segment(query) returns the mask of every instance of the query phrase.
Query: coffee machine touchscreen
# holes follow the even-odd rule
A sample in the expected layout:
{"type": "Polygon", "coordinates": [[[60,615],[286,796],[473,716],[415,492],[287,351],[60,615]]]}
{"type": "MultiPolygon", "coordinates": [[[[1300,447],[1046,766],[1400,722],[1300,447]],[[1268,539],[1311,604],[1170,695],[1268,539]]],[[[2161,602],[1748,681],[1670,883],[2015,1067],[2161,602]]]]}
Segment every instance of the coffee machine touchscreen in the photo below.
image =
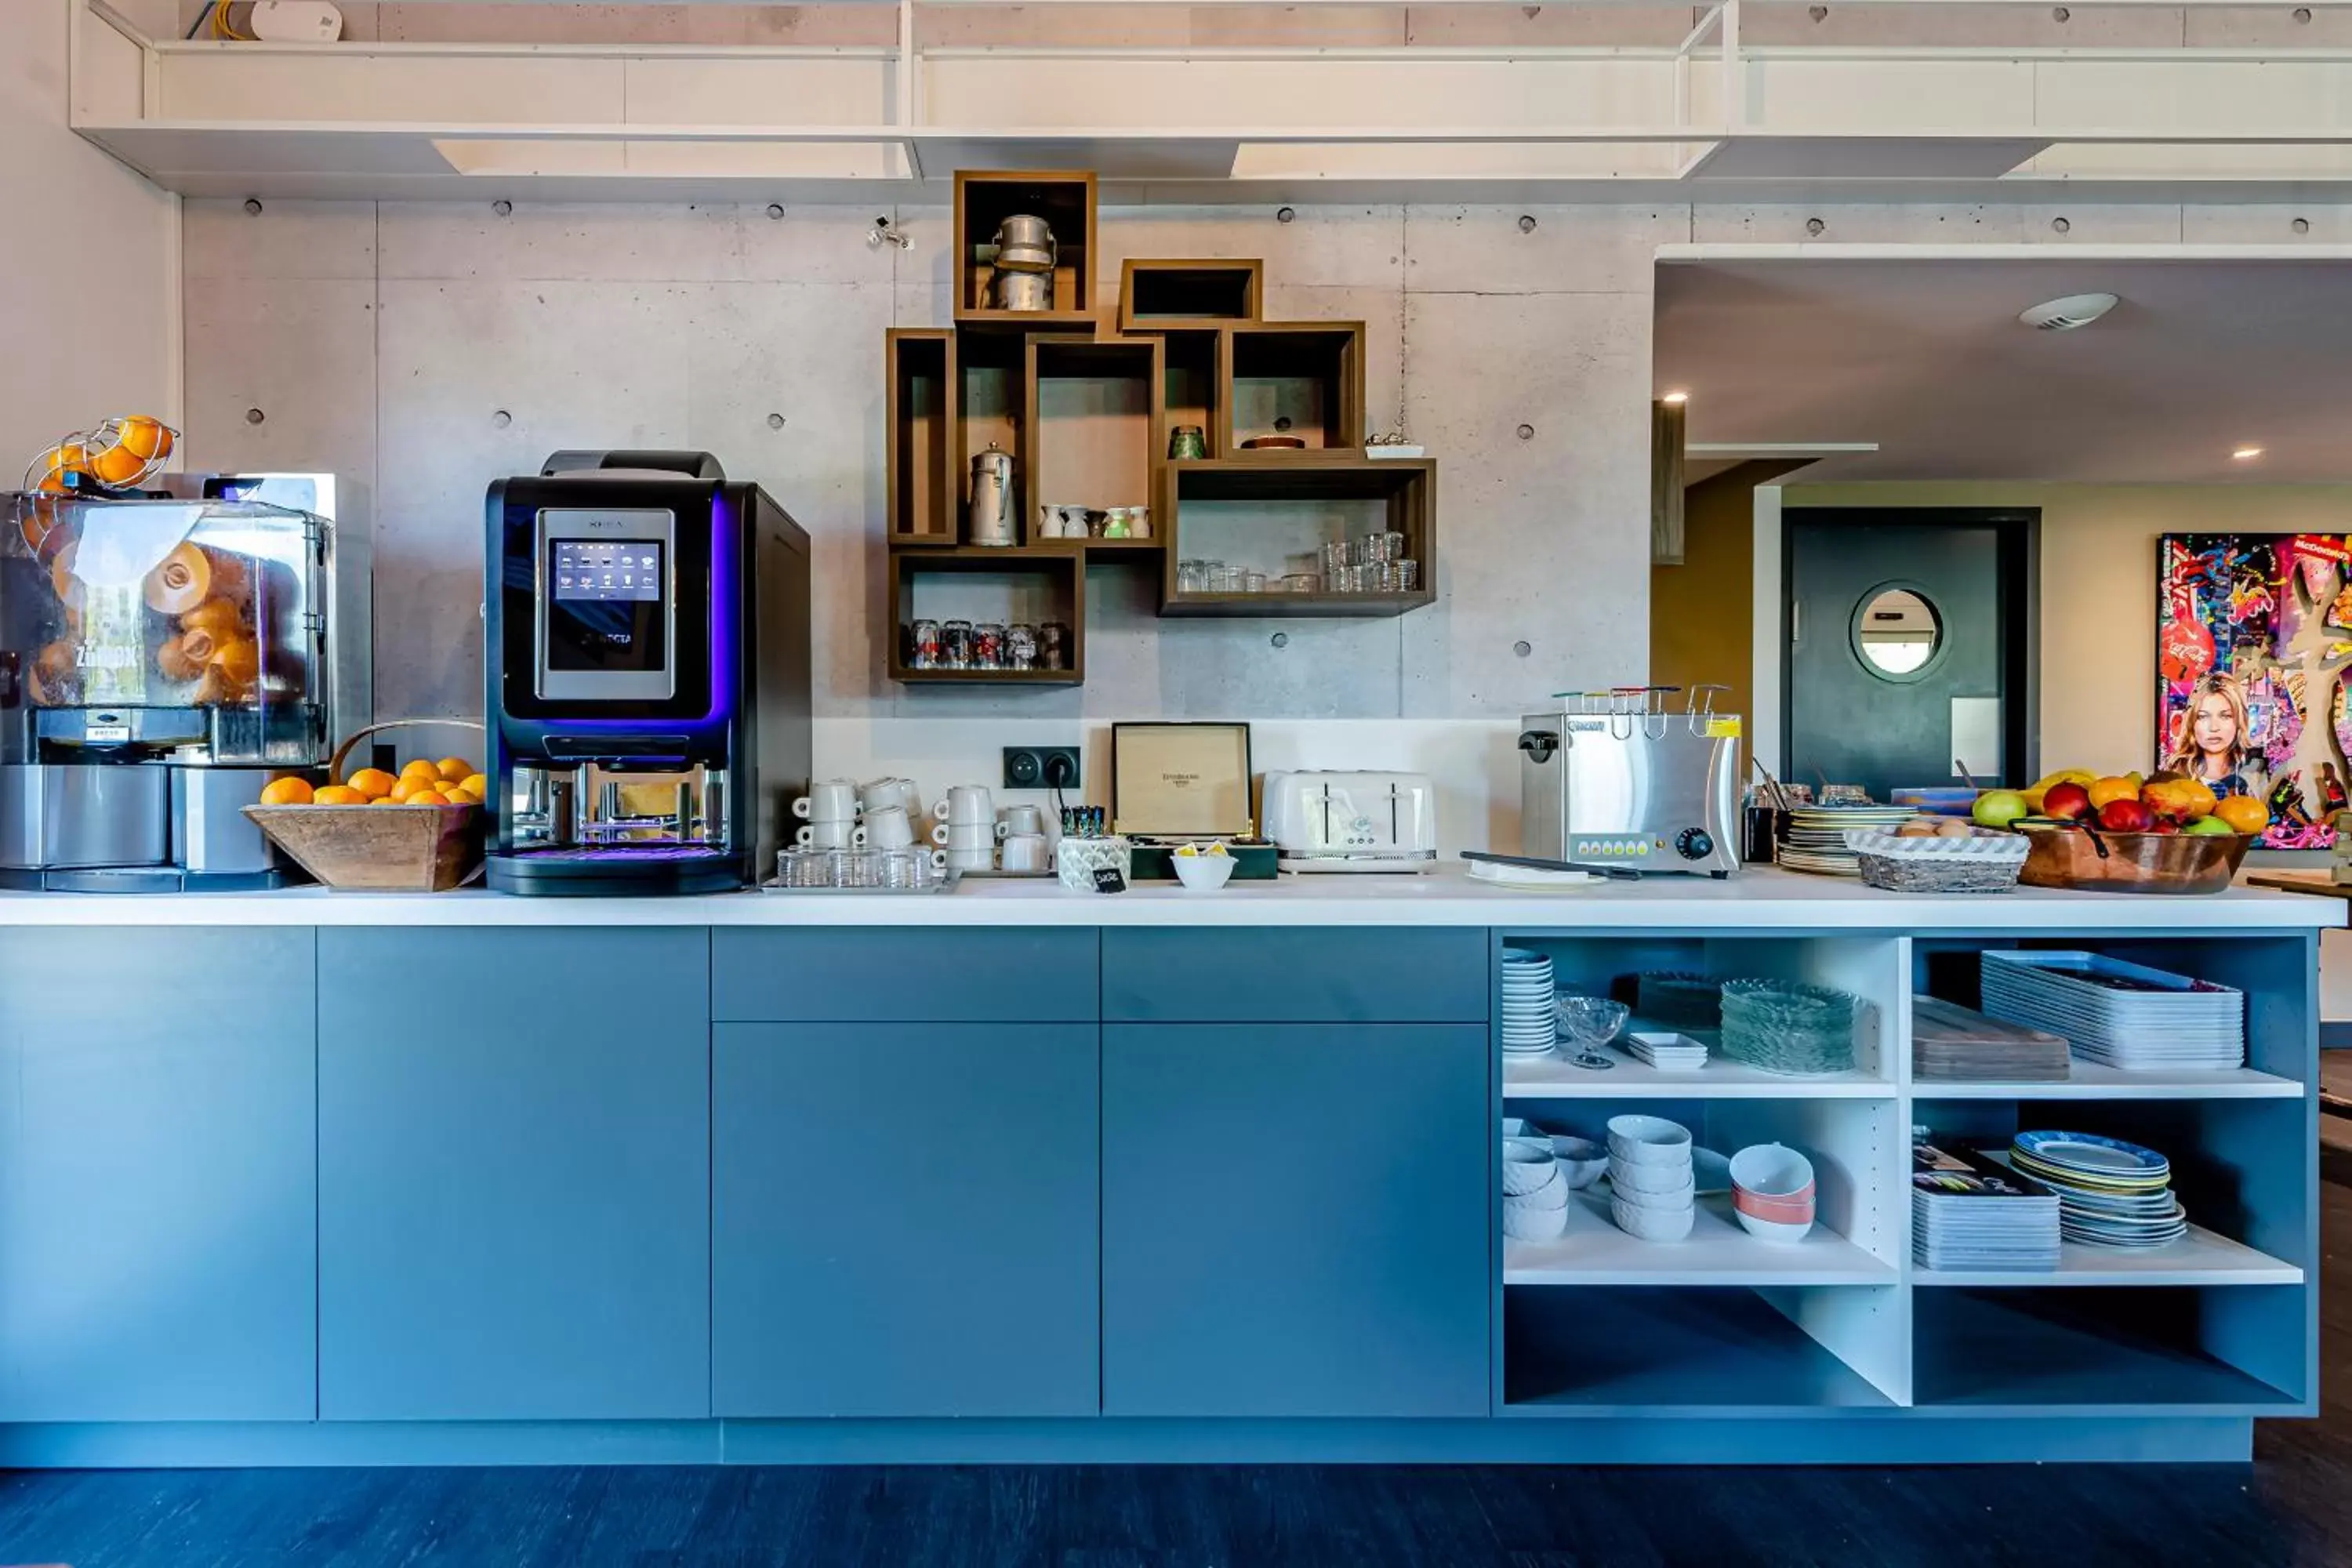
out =
{"type": "Polygon", "coordinates": [[[656,540],[576,540],[551,538],[547,653],[550,668],[561,670],[656,672],[665,668],[665,545],[656,540]]]}

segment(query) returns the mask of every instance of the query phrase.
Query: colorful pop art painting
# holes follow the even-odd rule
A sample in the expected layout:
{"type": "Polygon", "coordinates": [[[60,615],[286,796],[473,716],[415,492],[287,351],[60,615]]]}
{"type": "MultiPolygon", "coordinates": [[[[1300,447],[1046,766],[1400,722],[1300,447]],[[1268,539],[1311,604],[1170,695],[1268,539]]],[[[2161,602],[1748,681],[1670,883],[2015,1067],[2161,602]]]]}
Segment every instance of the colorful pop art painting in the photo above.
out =
{"type": "Polygon", "coordinates": [[[2222,795],[2246,794],[2265,801],[2273,820],[2262,843],[2271,848],[2322,848],[2332,845],[2331,814],[2346,806],[2352,711],[2348,711],[2344,672],[2352,663],[2352,549],[2343,535],[2165,535],[2158,543],[2158,767],[2194,774],[2222,795]]]}

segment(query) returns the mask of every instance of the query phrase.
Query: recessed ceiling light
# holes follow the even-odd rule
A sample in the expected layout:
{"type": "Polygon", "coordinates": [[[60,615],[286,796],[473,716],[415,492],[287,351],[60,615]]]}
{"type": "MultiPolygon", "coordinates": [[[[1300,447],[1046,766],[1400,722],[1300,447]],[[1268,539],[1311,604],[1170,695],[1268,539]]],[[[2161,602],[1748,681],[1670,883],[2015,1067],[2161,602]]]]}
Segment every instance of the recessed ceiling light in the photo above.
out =
{"type": "Polygon", "coordinates": [[[1663,395],[1662,402],[1671,405],[1682,405],[1686,403],[1689,395],[1686,391],[1671,391],[1663,395]]]}
{"type": "Polygon", "coordinates": [[[2244,446],[2234,449],[2231,456],[2234,460],[2244,461],[2255,459],[2263,455],[2264,448],[2257,446],[2244,446]]]}
{"type": "Polygon", "coordinates": [[[2032,307],[2021,312],[2018,319],[2023,324],[2040,331],[2071,331],[2092,324],[2112,310],[2119,301],[2115,293],[2091,292],[2058,298],[2032,307]]]}

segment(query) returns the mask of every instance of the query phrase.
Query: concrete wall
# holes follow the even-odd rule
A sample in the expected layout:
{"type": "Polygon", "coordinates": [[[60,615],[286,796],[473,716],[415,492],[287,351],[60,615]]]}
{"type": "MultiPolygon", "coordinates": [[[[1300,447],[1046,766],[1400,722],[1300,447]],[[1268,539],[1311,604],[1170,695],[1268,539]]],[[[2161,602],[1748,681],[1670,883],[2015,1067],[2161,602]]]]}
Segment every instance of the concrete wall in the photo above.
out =
{"type": "Polygon", "coordinates": [[[0,244],[0,489],[13,488],[23,465],[61,435],[120,414],[148,411],[169,418],[176,412],[178,342],[173,309],[179,286],[173,199],[69,132],[67,116],[67,10],[63,5],[21,1],[7,7],[9,25],[0,38],[0,211],[9,215],[6,241],[0,244]]]}

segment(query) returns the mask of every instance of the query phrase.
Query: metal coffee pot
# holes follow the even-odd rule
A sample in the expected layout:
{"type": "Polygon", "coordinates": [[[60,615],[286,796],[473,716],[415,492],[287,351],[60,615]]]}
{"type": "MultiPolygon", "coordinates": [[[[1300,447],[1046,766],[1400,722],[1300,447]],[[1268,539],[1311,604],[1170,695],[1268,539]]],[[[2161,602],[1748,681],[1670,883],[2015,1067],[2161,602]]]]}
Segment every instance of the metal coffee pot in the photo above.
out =
{"type": "Polygon", "coordinates": [[[971,460],[969,544],[979,546],[1007,547],[1016,544],[1018,513],[1014,500],[1014,458],[992,443],[971,460]]]}

